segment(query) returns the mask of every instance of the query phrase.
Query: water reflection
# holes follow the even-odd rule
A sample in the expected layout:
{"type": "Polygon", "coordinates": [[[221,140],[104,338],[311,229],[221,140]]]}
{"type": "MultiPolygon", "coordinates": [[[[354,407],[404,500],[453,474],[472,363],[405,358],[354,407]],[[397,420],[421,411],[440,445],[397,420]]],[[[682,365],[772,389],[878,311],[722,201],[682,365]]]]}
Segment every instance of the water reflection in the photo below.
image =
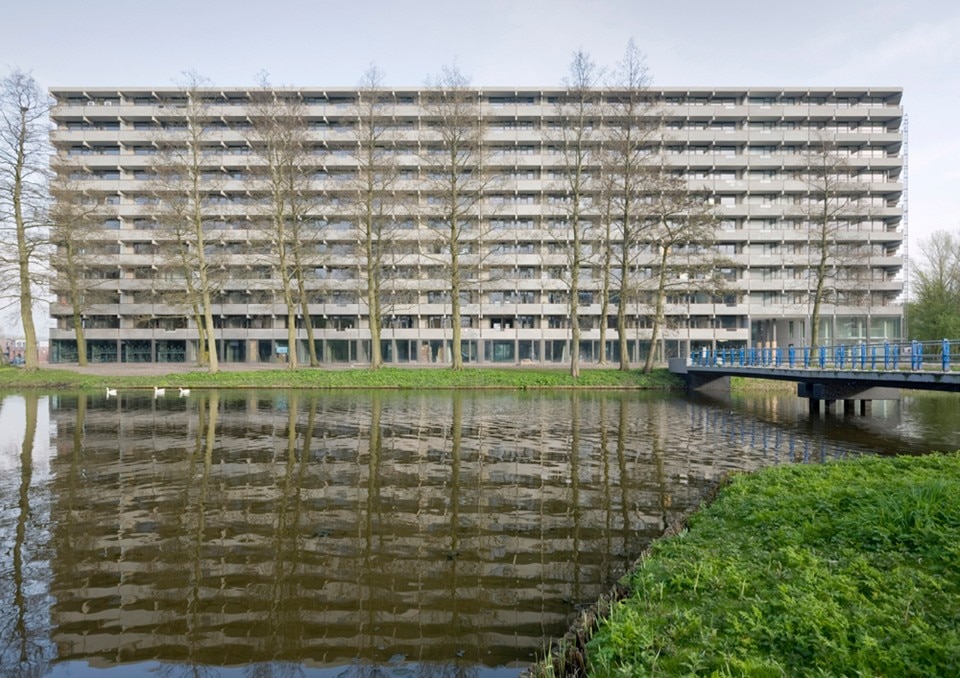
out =
{"type": "Polygon", "coordinates": [[[873,437],[857,442],[783,412],[781,406],[685,400],[661,395],[568,393],[542,395],[250,392],[200,392],[185,400],[128,393],[110,401],[96,395],[8,396],[0,404],[0,467],[8,470],[0,482],[4,606],[0,610],[0,663],[26,676],[75,672],[80,665],[173,675],[395,675],[515,675],[552,636],[560,634],[580,606],[591,602],[617,578],[645,545],[698,499],[723,472],[791,461],[816,461],[872,451],[873,437]]]}

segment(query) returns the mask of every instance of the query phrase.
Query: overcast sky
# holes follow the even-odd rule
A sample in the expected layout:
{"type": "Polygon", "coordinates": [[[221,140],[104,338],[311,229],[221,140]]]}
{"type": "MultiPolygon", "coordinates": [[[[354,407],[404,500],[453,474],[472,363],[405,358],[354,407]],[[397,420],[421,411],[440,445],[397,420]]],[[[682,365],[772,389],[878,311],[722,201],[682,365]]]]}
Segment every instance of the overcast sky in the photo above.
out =
{"type": "Polygon", "coordinates": [[[456,62],[477,86],[554,86],[563,79],[572,50],[584,49],[600,64],[615,64],[631,36],[646,56],[656,86],[903,86],[904,105],[909,118],[909,227],[911,248],[934,230],[960,226],[954,202],[960,183],[960,0],[725,0],[652,1],[648,0],[420,0],[268,0],[161,0],[155,3],[126,0],[1,0],[0,67],[28,69],[43,86],[172,86],[190,69],[223,86],[250,86],[264,70],[275,85],[332,87],[356,85],[370,62],[384,70],[389,86],[419,86],[442,66],[456,62]]]}

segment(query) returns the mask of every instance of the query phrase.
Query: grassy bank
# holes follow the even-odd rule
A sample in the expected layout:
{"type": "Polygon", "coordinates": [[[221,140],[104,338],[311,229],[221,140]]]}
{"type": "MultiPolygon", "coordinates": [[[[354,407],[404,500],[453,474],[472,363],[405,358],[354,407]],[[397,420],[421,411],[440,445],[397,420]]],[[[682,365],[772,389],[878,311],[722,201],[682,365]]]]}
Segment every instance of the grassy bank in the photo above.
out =
{"type": "Polygon", "coordinates": [[[582,372],[580,378],[574,381],[564,369],[508,368],[469,368],[457,371],[439,368],[384,368],[380,370],[358,369],[329,370],[304,368],[292,372],[287,370],[225,371],[212,375],[202,371],[183,372],[164,375],[136,375],[137,366],[132,364],[128,375],[101,375],[64,370],[47,369],[31,372],[16,368],[0,368],[0,390],[47,389],[80,389],[174,387],[207,388],[283,388],[432,389],[539,389],[562,388],[613,389],[667,389],[682,388],[682,382],[662,369],[646,375],[638,371],[622,372],[611,369],[589,369],[582,372]]]}
{"type": "Polygon", "coordinates": [[[587,647],[586,660],[592,675],[752,675],[958,675],[960,665],[960,453],[911,458],[871,458],[812,466],[779,467],[735,478],[711,505],[691,518],[687,532],[657,542],[626,583],[630,593],[601,624],[587,647]]]}

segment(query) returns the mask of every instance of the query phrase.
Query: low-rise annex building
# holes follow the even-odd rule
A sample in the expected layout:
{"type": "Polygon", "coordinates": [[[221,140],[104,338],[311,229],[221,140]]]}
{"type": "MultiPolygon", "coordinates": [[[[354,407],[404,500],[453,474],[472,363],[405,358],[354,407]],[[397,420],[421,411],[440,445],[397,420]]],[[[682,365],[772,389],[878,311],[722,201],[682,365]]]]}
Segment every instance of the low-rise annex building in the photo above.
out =
{"type": "MultiPolygon", "coordinates": [[[[811,224],[825,201],[810,181],[815,156],[828,147],[846,191],[842,209],[830,214],[832,248],[819,332],[820,343],[893,340],[901,337],[905,229],[904,120],[901,89],[667,88],[648,91],[658,133],[645,141],[656,161],[711,198],[717,273],[726,281],[722,292],[689,284],[668,295],[661,357],[684,355],[698,348],[801,346],[809,342],[819,252],[811,224]]],[[[94,208],[95,226],[85,237],[82,268],[83,324],[89,359],[95,362],[181,362],[197,358],[198,322],[183,289],[191,285],[175,257],[183,241],[162,202],[172,202],[158,161],[171,147],[195,148],[202,169],[204,252],[214,279],[211,303],[218,356],[225,362],[283,362],[289,353],[288,317],[269,222],[270,208],[253,121],[265,91],[254,88],[64,88],[53,88],[52,168],[94,208]],[[192,136],[185,131],[198,104],[204,123],[192,136]]],[[[570,353],[569,266],[565,243],[568,163],[562,90],[482,88],[468,93],[480,138],[466,178],[486,177],[469,208],[474,234],[465,242],[460,314],[464,362],[564,362],[570,353]]],[[[438,129],[432,89],[378,91],[377,151],[392,179],[376,202],[390,201],[380,341],[385,363],[451,362],[451,309],[446,253],[435,237],[438,201],[435,163],[449,151],[438,129]]],[[[297,190],[303,206],[304,284],[307,312],[321,362],[364,363],[370,356],[370,319],[361,233],[357,221],[361,105],[369,94],[352,89],[269,89],[269,96],[295,102],[311,175],[297,190]]],[[[587,242],[579,293],[580,356],[587,361],[617,357],[616,295],[602,317],[601,235],[587,242]]],[[[638,242],[628,269],[638,281],[628,303],[627,349],[636,363],[649,351],[652,310],[642,282],[656,271],[655,244],[638,242]]],[[[77,360],[69,286],[62,267],[53,283],[51,362],[77,360]]],[[[589,138],[595,147],[589,219],[600,222],[603,129],[616,127],[616,116],[602,106],[617,99],[615,92],[597,92],[589,138]]],[[[305,315],[298,309],[295,348],[301,361],[307,357],[305,315]]]]}

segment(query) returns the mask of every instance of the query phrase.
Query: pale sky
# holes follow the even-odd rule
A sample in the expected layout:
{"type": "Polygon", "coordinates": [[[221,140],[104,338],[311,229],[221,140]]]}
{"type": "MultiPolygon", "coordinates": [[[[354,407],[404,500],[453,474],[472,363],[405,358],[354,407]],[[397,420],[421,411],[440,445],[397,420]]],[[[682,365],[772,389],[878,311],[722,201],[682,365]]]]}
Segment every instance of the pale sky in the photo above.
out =
{"type": "Polygon", "coordinates": [[[644,52],[656,86],[904,87],[904,107],[909,119],[909,242],[913,251],[931,231],[960,226],[953,199],[960,184],[960,3],[956,0],[725,0],[655,0],[403,0],[258,0],[163,0],[155,3],[124,0],[0,0],[0,70],[16,67],[30,71],[42,86],[172,86],[190,69],[223,86],[252,86],[264,70],[275,85],[326,87],[354,86],[371,62],[385,72],[388,86],[416,87],[454,61],[476,86],[555,86],[564,78],[572,50],[583,49],[602,65],[614,65],[631,37],[644,52]]]}

